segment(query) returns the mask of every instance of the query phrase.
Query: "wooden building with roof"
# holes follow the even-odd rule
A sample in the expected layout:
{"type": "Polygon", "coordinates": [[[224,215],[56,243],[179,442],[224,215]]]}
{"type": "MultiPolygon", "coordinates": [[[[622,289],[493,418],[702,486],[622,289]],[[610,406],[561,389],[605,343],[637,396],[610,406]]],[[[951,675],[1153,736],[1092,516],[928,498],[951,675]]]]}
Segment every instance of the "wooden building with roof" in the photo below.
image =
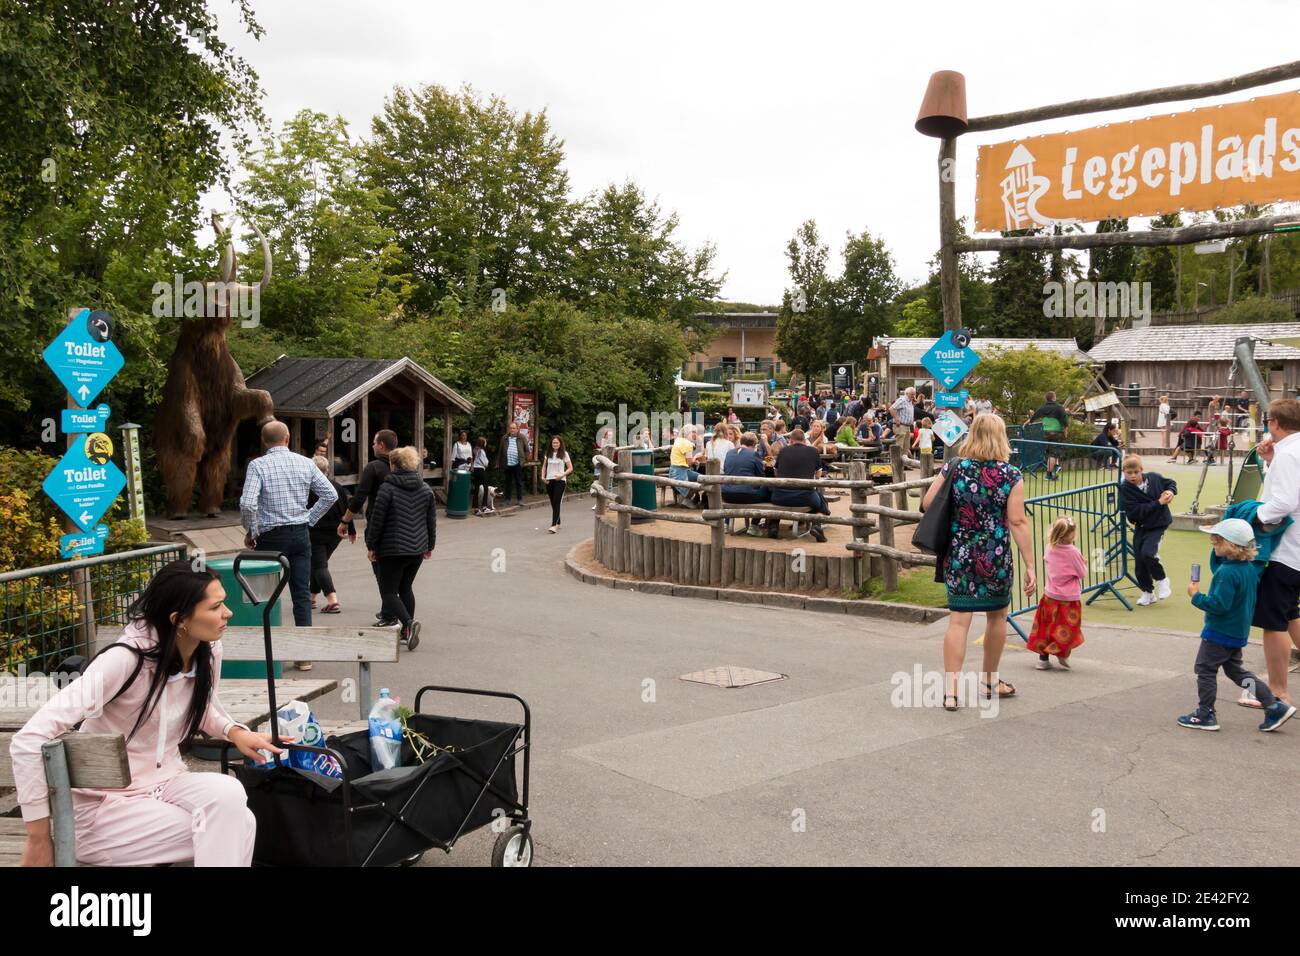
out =
{"type": "Polygon", "coordinates": [[[324,438],[329,441],[332,478],[344,485],[355,484],[364,465],[370,460],[373,433],[386,427],[395,430],[402,445],[413,445],[420,451],[424,477],[444,484],[450,476],[453,415],[471,415],[474,405],[411,359],[296,358],[282,355],[271,365],[247,377],[248,387],[268,390],[274,402],[276,417],[290,426],[290,447],[310,456],[315,443],[324,438]],[[427,420],[442,417],[443,441],[438,459],[431,462],[425,439],[427,420]]]}
{"type": "Polygon", "coordinates": [[[1254,355],[1274,399],[1295,396],[1300,386],[1300,348],[1282,342],[1300,338],[1300,322],[1255,324],[1203,324],[1118,330],[1092,347],[1090,354],[1105,366],[1105,376],[1132,413],[1133,428],[1153,429],[1156,425],[1159,396],[1168,394],[1176,421],[1184,421],[1191,411],[1203,416],[1210,400],[1217,395],[1225,399],[1248,387],[1244,375],[1238,374],[1235,383],[1230,383],[1236,341],[1243,336],[1255,339],[1254,355]]]}

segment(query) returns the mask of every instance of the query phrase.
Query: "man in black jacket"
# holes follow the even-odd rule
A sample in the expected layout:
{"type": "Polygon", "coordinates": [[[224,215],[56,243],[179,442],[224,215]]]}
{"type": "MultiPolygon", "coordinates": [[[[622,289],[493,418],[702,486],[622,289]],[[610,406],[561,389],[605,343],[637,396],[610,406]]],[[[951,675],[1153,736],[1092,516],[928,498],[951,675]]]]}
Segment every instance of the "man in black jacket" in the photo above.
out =
{"type": "MultiPolygon", "coordinates": [[[[364,467],[353,495],[347,504],[347,508],[336,528],[339,538],[347,536],[349,532],[349,523],[363,512],[368,519],[379,490],[390,472],[389,454],[399,446],[396,433],[389,429],[382,429],[375,434],[372,444],[374,459],[364,467]]],[[[385,615],[382,608],[376,616],[376,626],[390,626],[398,622],[385,615]]],[[[372,563],[372,567],[378,583],[378,567],[372,563]]]]}
{"type": "Polygon", "coordinates": [[[1171,595],[1171,587],[1158,556],[1160,540],[1164,532],[1172,523],[1172,514],[1168,505],[1177,492],[1177,483],[1156,473],[1143,471],[1141,457],[1129,454],[1123,461],[1124,480],[1120,484],[1120,503],[1126,516],[1134,525],[1132,550],[1134,555],[1136,576],[1141,592],[1137,605],[1147,606],[1171,595]]]}
{"type": "MultiPolygon", "coordinates": [[[[805,437],[802,429],[796,429],[791,433],[788,445],[782,448],[776,460],[775,472],[777,478],[814,479],[821,466],[821,459],[816,450],[805,443],[805,437]]],[[[829,506],[820,491],[816,488],[800,489],[775,488],[772,493],[772,503],[776,505],[809,507],[815,512],[825,515],[830,515],[829,506]]],[[[825,535],[819,523],[813,523],[811,530],[812,536],[819,542],[826,541],[825,535]]],[[[770,528],[779,527],[779,522],[773,522],[769,527],[769,535],[775,537],[770,528]]]]}
{"type": "Polygon", "coordinates": [[[365,538],[370,560],[376,567],[385,614],[401,623],[401,638],[409,650],[414,650],[419,640],[420,623],[414,619],[415,607],[413,583],[423,561],[431,558],[436,539],[436,501],[431,490],[420,477],[420,453],[413,447],[405,447],[392,451],[390,458],[392,469],[379,490],[365,530],[365,538]]]}

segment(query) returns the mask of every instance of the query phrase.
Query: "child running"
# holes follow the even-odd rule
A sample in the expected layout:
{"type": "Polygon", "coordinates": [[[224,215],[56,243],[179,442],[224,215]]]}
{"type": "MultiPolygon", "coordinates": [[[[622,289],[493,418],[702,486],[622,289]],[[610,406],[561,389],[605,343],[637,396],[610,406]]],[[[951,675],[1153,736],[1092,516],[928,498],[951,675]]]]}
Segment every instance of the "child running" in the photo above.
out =
{"type": "Polygon", "coordinates": [[[1263,708],[1265,719],[1259,726],[1259,731],[1274,731],[1296,713],[1296,707],[1275,697],[1266,683],[1242,666],[1242,650],[1249,636],[1260,569],[1254,562],[1257,546],[1251,524],[1239,518],[1230,518],[1202,530],[1211,534],[1213,553],[1210,559],[1212,578],[1209,593],[1200,594],[1195,580],[1188,585],[1188,592],[1193,605],[1205,613],[1202,641],[1195,663],[1200,703],[1195,711],[1179,717],[1177,722],[1183,727],[1211,731],[1219,731],[1215,708],[1218,672],[1221,668],[1228,678],[1243,688],[1252,689],[1263,708]]]}
{"type": "Polygon", "coordinates": [[[1069,670],[1068,658],[1072,650],[1084,642],[1081,626],[1081,598],[1082,582],[1087,572],[1086,562],[1075,544],[1076,525],[1072,518],[1066,516],[1057,519],[1051,527],[1048,546],[1044,555],[1046,586],[1035,615],[1028,640],[1028,649],[1039,653],[1038,670],[1051,670],[1050,655],[1055,655],[1060,666],[1069,670]]]}
{"type": "Polygon", "coordinates": [[[1132,454],[1125,457],[1122,464],[1124,481],[1120,482],[1120,504],[1126,516],[1134,525],[1132,548],[1137,582],[1142,592],[1136,603],[1140,606],[1148,606],[1171,595],[1171,586],[1159,559],[1158,552],[1161,538],[1173,520],[1169,504],[1178,491],[1176,482],[1157,473],[1144,471],[1142,458],[1132,454]]]}

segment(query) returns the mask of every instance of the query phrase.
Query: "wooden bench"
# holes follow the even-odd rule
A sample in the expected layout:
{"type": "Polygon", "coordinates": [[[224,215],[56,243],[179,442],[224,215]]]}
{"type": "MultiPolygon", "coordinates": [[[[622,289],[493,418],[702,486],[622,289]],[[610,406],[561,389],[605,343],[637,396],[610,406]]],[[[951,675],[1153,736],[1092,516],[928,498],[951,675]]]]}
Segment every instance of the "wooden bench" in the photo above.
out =
{"type": "MultiPolygon", "coordinates": [[[[122,735],[71,733],[42,747],[51,809],[51,833],[53,841],[55,865],[61,867],[76,867],[75,824],[71,789],[76,788],[123,789],[130,785],[131,779],[125,741],[122,735]]],[[[0,818],[0,866],[19,866],[26,837],[26,826],[20,818],[0,818]]],[[[13,734],[0,732],[0,787],[15,787],[14,774],[9,752],[13,734]]]]}
{"type": "MultiPolygon", "coordinates": [[[[747,503],[729,503],[724,501],[724,507],[730,506],[752,508],[760,510],[783,511],[792,511],[808,513],[815,513],[810,506],[795,506],[779,505],[769,502],[747,503]]],[[[796,522],[793,531],[793,538],[802,537],[810,533],[813,522],[796,522]]],[[[750,519],[746,518],[744,527],[731,533],[736,534],[749,533],[750,525],[750,519]]],[[[728,531],[731,532],[731,518],[723,519],[728,531]]]]}

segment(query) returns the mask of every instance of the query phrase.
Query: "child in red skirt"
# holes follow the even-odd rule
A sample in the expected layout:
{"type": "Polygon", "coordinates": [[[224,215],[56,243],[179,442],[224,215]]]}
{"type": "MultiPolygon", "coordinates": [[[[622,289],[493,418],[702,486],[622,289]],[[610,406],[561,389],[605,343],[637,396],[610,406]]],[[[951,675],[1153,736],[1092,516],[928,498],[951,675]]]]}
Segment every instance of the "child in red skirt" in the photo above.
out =
{"type": "Polygon", "coordinates": [[[1050,656],[1055,655],[1062,668],[1069,669],[1068,658],[1072,650],[1084,642],[1081,626],[1081,592],[1083,579],[1087,573],[1086,561],[1074,543],[1076,528],[1073,518],[1061,516],[1052,526],[1044,559],[1046,585],[1035,615],[1028,642],[1028,649],[1039,653],[1038,670],[1051,669],[1050,656]]]}

